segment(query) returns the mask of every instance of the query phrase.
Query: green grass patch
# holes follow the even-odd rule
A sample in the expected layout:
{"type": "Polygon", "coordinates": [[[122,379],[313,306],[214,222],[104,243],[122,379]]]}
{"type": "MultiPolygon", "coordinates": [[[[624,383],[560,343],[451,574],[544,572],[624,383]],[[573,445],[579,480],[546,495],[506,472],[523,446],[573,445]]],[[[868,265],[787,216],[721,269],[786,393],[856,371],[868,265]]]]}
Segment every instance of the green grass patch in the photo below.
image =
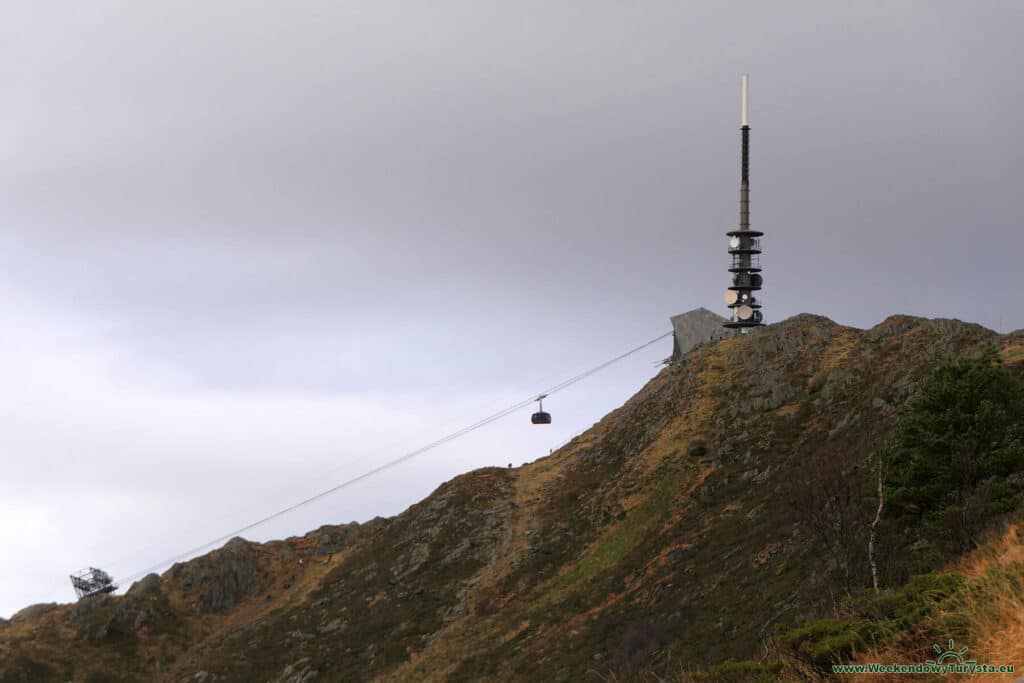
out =
{"type": "Polygon", "coordinates": [[[554,586],[556,590],[580,585],[615,567],[655,529],[664,521],[666,511],[673,509],[672,503],[679,493],[682,476],[682,472],[666,467],[659,467],[654,489],[639,505],[629,512],[621,524],[578,561],[571,571],[560,578],[554,586]]]}
{"type": "Polygon", "coordinates": [[[841,608],[847,613],[846,617],[812,621],[782,634],[779,638],[780,643],[797,653],[801,658],[823,668],[837,662],[846,661],[857,651],[884,646],[940,614],[947,614],[957,599],[965,590],[965,579],[957,574],[938,574],[934,573],[915,577],[904,586],[878,594],[867,591],[847,601],[841,608]]]}
{"type": "Polygon", "coordinates": [[[763,663],[748,660],[738,661],[730,660],[702,672],[696,672],[690,676],[690,680],[712,683],[774,683],[779,680],[783,667],[783,663],[778,661],[763,663]]]}

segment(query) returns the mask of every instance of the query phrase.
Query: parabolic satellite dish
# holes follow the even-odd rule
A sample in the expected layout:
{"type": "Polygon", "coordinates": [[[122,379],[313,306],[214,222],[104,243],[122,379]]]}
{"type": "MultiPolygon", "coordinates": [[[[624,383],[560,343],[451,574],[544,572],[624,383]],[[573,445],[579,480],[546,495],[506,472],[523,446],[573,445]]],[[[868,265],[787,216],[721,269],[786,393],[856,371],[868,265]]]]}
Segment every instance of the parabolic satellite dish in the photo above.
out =
{"type": "Polygon", "coordinates": [[[738,292],[734,290],[727,290],[724,297],[725,303],[730,306],[736,303],[738,299],[738,292]]]}
{"type": "Polygon", "coordinates": [[[744,304],[737,308],[737,314],[740,320],[749,320],[753,315],[753,309],[749,306],[744,304]]]}
{"type": "Polygon", "coordinates": [[[741,242],[739,236],[732,236],[729,241],[729,246],[734,249],[739,248],[741,242]]]}
{"type": "Polygon", "coordinates": [[[761,275],[757,273],[753,273],[751,277],[751,285],[754,287],[761,287],[763,283],[763,279],[761,275]]]}

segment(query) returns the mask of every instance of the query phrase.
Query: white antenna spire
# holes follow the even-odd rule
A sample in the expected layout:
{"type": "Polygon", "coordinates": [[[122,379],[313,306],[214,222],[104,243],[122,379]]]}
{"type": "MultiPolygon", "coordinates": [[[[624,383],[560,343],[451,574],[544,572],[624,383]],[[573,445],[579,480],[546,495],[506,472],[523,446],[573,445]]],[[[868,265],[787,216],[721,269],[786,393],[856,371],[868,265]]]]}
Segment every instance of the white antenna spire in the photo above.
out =
{"type": "Polygon", "coordinates": [[[749,74],[745,73],[742,76],[742,119],[741,125],[745,127],[749,125],[749,110],[748,106],[749,100],[749,74]]]}

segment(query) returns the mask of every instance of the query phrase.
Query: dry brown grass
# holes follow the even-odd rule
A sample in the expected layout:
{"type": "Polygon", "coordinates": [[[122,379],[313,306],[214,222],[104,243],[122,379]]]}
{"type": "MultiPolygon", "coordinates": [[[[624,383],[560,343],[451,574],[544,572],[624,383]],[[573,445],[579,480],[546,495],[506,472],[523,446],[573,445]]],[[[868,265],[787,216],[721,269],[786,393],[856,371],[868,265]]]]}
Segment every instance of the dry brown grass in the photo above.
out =
{"type": "MultiPolygon", "coordinates": [[[[1013,664],[1018,670],[1011,674],[984,674],[985,681],[1019,681],[1024,667],[1024,546],[1022,542],[1022,524],[1010,525],[1001,537],[952,563],[946,570],[962,575],[967,579],[968,590],[963,592],[950,610],[938,617],[953,617],[964,625],[970,636],[970,657],[989,664],[1013,664]]],[[[880,662],[918,662],[927,656],[920,647],[910,650],[904,645],[862,652],[855,658],[854,663],[880,662]]],[[[871,677],[873,681],[893,682],[908,680],[906,676],[878,674],[871,677]]],[[[941,679],[951,681],[974,680],[978,677],[950,675],[941,679]]],[[[927,640],[926,636],[913,637],[905,641],[920,644],[927,640]]]]}
{"type": "Polygon", "coordinates": [[[784,418],[791,418],[799,412],[802,406],[800,402],[790,402],[792,403],[785,404],[776,409],[774,413],[777,417],[784,418]]]}
{"type": "Polygon", "coordinates": [[[1005,566],[1011,563],[1024,561],[1024,547],[1021,536],[1021,524],[1011,524],[1001,537],[951,564],[950,569],[971,578],[978,578],[991,568],[995,566],[1005,566]]]}
{"type": "MultiPolygon", "coordinates": [[[[1021,535],[1021,524],[1012,524],[1000,538],[954,564],[952,569],[967,576],[978,589],[977,597],[973,592],[966,595],[963,611],[968,617],[974,638],[972,649],[1002,663],[1012,663],[1024,670],[1024,546],[1021,535]]],[[[1003,676],[986,676],[986,680],[1014,680],[1018,674],[1003,676]]]]}
{"type": "Polygon", "coordinates": [[[823,380],[831,372],[844,364],[851,351],[857,347],[863,334],[860,330],[845,327],[832,338],[820,354],[817,370],[808,381],[807,388],[811,388],[823,380]]]}
{"type": "Polygon", "coordinates": [[[1000,350],[999,354],[1003,362],[1008,365],[1020,363],[1024,363],[1024,343],[1009,343],[1000,350]]]}

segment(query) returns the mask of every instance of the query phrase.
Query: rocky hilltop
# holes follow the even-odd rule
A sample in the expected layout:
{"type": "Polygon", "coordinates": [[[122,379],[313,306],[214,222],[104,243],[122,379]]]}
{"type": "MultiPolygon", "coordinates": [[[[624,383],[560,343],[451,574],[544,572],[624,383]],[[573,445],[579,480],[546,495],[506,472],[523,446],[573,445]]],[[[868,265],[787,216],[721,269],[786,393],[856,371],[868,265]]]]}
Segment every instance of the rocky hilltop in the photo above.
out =
{"type": "Polygon", "coordinates": [[[277,683],[372,680],[624,680],[637,672],[706,670],[729,660],[759,659],[779,627],[797,626],[836,607],[838,595],[864,582],[863,553],[834,545],[822,533],[813,509],[822,507],[820,472],[836,473],[829,482],[869,480],[872,460],[894,429],[898,414],[926,376],[946,357],[969,355],[995,345],[1008,365],[1024,363],[1024,332],[1001,336],[975,324],[895,316],[868,330],[845,327],[819,316],[801,315],[748,335],[698,347],[661,371],[637,395],[553,455],[516,469],[485,468],[457,477],[396,517],[359,525],[325,526],[300,538],[263,544],[234,539],[220,549],[137,582],[122,596],[95,596],[71,605],[31,606],[0,625],[0,681],[171,681],[176,682],[267,681],[277,683]]]}

